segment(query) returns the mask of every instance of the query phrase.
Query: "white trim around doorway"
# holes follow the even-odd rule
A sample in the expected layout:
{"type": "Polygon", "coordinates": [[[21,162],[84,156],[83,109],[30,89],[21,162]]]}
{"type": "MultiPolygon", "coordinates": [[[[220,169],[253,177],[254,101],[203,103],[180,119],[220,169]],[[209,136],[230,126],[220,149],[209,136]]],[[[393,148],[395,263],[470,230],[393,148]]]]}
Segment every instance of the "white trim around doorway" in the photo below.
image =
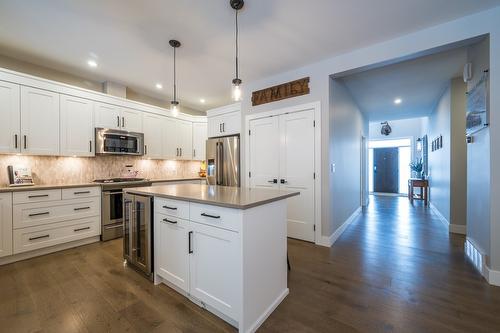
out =
{"type": "MultiPolygon", "coordinates": [[[[244,130],[245,140],[245,167],[247,171],[250,169],[250,163],[249,154],[250,156],[249,135],[248,130],[250,127],[250,121],[257,119],[280,115],[288,113],[298,112],[308,110],[314,110],[315,132],[315,149],[314,153],[315,159],[314,163],[315,181],[314,185],[315,189],[315,206],[314,213],[315,235],[315,244],[322,245],[322,222],[321,218],[322,214],[321,208],[322,192],[321,156],[321,103],[318,101],[309,103],[292,106],[245,116],[244,130]]],[[[248,173],[246,173],[244,177],[244,182],[245,186],[248,186],[250,182],[248,173]]]]}

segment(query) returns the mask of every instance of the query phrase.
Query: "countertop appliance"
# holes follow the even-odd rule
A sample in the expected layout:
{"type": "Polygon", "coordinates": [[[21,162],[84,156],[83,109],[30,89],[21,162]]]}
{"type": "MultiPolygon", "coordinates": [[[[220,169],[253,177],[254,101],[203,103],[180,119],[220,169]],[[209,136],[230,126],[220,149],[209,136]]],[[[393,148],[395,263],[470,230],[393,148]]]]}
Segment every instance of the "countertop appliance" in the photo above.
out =
{"type": "Polygon", "coordinates": [[[217,185],[239,187],[240,185],[240,138],[237,134],[236,136],[232,136],[208,139],[206,142],[206,149],[207,183],[210,185],[217,185]]]}
{"type": "Polygon", "coordinates": [[[95,128],[95,141],[96,145],[95,150],[96,154],[128,155],[137,155],[141,156],[144,155],[144,134],[140,133],[117,130],[100,128],[95,128]]]}
{"type": "Polygon", "coordinates": [[[101,184],[102,188],[101,215],[101,229],[101,240],[105,241],[121,237],[123,236],[123,193],[122,189],[128,187],[147,186],[151,186],[152,184],[149,180],[141,178],[112,178],[108,179],[102,179],[94,180],[94,182],[101,184]]]}
{"type": "Polygon", "coordinates": [[[124,242],[123,240],[124,258],[127,263],[151,279],[153,276],[153,222],[153,197],[145,195],[136,195],[125,193],[123,202],[124,204],[124,242]]]}

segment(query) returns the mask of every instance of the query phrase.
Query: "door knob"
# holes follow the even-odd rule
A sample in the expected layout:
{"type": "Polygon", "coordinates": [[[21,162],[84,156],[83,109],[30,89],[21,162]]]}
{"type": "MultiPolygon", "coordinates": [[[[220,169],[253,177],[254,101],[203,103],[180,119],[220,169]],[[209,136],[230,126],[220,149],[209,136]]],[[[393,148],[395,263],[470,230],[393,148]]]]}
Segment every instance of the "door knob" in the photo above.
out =
{"type": "Polygon", "coordinates": [[[281,184],[285,184],[288,183],[285,179],[281,179],[280,182],[281,184]]]}
{"type": "Polygon", "coordinates": [[[268,183],[274,183],[274,184],[278,183],[278,180],[276,179],[272,179],[274,180],[268,180],[268,183]]]}

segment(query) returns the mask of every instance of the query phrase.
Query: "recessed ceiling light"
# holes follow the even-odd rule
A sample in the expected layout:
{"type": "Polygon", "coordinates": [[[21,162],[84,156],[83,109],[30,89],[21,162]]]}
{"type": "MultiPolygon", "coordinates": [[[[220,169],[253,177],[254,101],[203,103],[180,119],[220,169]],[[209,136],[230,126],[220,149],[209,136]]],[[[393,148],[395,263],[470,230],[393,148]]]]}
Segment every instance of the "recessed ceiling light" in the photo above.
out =
{"type": "Polygon", "coordinates": [[[155,85],[157,89],[162,89],[163,87],[161,83],[156,83],[156,85],[155,85]]]}
{"type": "Polygon", "coordinates": [[[92,67],[93,68],[97,67],[98,65],[96,61],[91,59],[87,61],[88,66],[92,67]]]}
{"type": "Polygon", "coordinates": [[[397,105],[402,103],[402,99],[401,98],[397,98],[393,101],[395,102],[393,103],[397,105]]]}
{"type": "Polygon", "coordinates": [[[205,99],[201,98],[200,101],[200,103],[204,104],[206,101],[205,99]]]}

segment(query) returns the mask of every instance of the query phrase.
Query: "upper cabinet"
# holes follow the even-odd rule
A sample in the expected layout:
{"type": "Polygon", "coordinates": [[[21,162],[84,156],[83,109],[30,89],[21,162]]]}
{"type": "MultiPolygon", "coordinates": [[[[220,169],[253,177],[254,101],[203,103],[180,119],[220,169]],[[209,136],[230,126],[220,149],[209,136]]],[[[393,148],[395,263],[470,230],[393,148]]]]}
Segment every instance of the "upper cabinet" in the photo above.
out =
{"type": "Polygon", "coordinates": [[[95,155],[94,148],[94,105],[93,101],[81,98],[64,95],[60,95],[61,110],[60,143],[61,151],[61,155],[66,156],[80,156],[87,157],[95,155]]]}
{"type": "Polygon", "coordinates": [[[231,105],[207,111],[208,123],[208,137],[216,137],[233,135],[240,134],[241,128],[241,107],[240,103],[236,103],[231,105]]]}
{"type": "Polygon", "coordinates": [[[158,115],[145,113],[143,116],[144,134],[145,150],[144,148],[145,157],[153,159],[163,159],[163,141],[162,134],[165,120],[164,119],[165,117],[158,115]]]}
{"type": "Polygon", "coordinates": [[[127,109],[123,108],[121,111],[121,129],[126,131],[133,132],[139,132],[139,133],[143,132],[143,120],[142,116],[143,112],[137,110],[127,109]]]}
{"type": "Polygon", "coordinates": [[[206,153],[205,152],[206,148],[207,132],[207,123],[193,123],[193,143],[192,160],[205,160],[206,153]]]}
{"type": "Polygon", "coordinates": [[[121,108],[117,106],[109,104],[103,103],[95,103],[95,127],[100,128],[116,129],[117,130],[121,129],[121,108]]]}
{"type": "Polygon", "coordinates": [[[0,153],[20,153],[20,87],[18,84],[14,84],[7,82],[0,81],[0,153]]]}
{"type": "Polygon", "coordinates": [[[177,120],[178,124],[177,125],[176,135],[175,137],[177,140],[177,145],[179,149],[179,153],[178,158],[185,160],[192,160],[192,149],[193,145],[192,136],[193,127],[192,122],[181,120],[177,120]]]}
{"type": "Polygon", "coordinates": [[[60,115],[59,94],[50,91],[29,87],[21,86],[21,134],[22,138],[21,149],[22,153],[33,155],[59,155],[59,119],[60,115]]]}

